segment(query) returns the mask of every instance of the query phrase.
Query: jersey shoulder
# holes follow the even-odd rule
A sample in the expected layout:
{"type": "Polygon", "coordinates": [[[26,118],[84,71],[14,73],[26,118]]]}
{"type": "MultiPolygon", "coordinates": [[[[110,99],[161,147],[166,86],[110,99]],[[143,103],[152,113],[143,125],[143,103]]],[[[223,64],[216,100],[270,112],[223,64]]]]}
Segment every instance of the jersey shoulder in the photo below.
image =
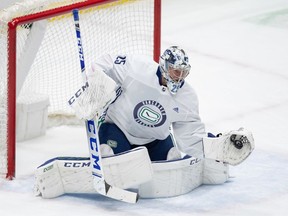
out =
{"type": "Polygon", "coordinates": [[[144,55],[127,55],[126,57],[128,65],[129,65],[134,68],[141,71],[152,67],[153,68],[158,67],[158,63],[155,62],[152,58],[152,57],[144,55]]]}
{"type": "Polygon", "coordinates": [[[126,56],[127,62],[127,68],[129,75],[135,79],[140,81],[143,80],[143,81],[149,79],[147,80],[152,79],[151,82],[157,78],[156,73],[159,65],[151,57],[143,55],[128,55],[126,56]]]}

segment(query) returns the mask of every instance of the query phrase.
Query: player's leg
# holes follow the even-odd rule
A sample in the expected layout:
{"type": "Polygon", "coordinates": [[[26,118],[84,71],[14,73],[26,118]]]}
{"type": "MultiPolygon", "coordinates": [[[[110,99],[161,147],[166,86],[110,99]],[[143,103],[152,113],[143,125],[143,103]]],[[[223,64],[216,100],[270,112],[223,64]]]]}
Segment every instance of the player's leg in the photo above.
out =
{"type": "Polygon", "coordinates": [[[100,126],[99,131],[99,138],[101,145],[101,150],[103,147],[106,149],[110,147],[113,151],[114,154],[122,153],[131,149],[131,146],[125,135],[118,127],[118,126],[112,123],[104,123],[100,126]],[[104,144],[106,144],[105,147],[104,146],[104,144]]]}
{"type": "Polygon", "coordinates": [[[170,134],[166,139],[162,140],[156,140],[152,142],[145,145],[144,145],[148,150],[148,151],[151,161],[157,161],[170,159],[174,159],[174,157],[178,158],[180,157],[180,153],[179,152],[176,148],[174,144],[172,135],[170,134]],[[167,158],[168,155],[170,155],[171,156],[167,158]]]}

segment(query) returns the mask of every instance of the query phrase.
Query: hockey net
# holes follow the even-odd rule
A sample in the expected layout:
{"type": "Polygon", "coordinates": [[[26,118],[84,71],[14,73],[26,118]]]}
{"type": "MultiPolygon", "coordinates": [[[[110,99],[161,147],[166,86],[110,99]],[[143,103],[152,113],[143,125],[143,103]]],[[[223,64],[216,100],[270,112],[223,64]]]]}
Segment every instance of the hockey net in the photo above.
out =
{"type": "Polygon", "coordinates": [[[48,114],[50,120],[58,125],[67,123],[66,119],[74,119],[74,113],[67,105],[67,101],[76,87],[81,85],[81,76],[76,42],[74,25],[71,11],[75,8],[80,9],[80,20],[86,64],[88,68],[94,58],[104,53],[120,53],[149,55],[157,62],[160,50],[160,0],[121,0],[117,1],[105,0],[24,0],[0,12],[0,93],[0,177],[12,178],[15,174],[15,152],[16,102],[19,97],[29,100],[31,95],[39,94],[48,95],[50,103],[48,114]]]}

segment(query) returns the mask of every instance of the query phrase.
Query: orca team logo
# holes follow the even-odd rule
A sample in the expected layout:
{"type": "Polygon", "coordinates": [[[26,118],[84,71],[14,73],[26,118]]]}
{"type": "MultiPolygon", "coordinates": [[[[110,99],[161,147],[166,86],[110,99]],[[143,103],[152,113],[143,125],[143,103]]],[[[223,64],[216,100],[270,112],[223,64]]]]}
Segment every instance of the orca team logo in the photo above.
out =
{"type": "Polygon", "coordinates": [[[159,103],[153,100],[146,100],[137,104],[134,109],[133,114],[135,121],[140,124],[144,126],[153,128],[154,127],[158,127],[164,124],[167,118],[165,110],[163,106],[159,103]]]}

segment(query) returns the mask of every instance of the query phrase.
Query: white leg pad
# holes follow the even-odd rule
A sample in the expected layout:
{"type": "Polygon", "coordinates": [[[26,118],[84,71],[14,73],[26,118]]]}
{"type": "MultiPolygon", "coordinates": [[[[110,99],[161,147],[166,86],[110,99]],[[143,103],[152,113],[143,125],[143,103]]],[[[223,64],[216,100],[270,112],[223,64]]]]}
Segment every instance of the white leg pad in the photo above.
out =
{"type": "Polygon", "coordinates": [[[125,189],[137,186],[152,179],[153,171],[150,158],[146,147],[139,147],[124,153],[104,158],[103,157],[104,175],[107,183],[113,186],[119,187],[120,188],[125,189]]]}
{"type": "Polygon", "coordinates": [[[44,198],[52,198],[60,196],[64,194],[65,192],[62,182],[61,174],[60,174],[58,166],[57,161],[53,161],[50,163],[48,163],[41,167],[36,170],[35,177],[34,194],[38,196],[40,195],[44,198]]]}
{"type": "MultiPolygon", "coordinates": [[[[49,161],[42,165],[37,169],[35,174],[36,178],[35,183],[35,194],[40,195],[44,198],[53,198],[66,193],[97,193],[93,187],[93,179],[92,177],[89,158],[61,158],[59,157],[49,161]]],[[[134,187],[147,181],[151,180],[153,171],[150,159],[146,147],[139,147],[130,151],[110,157],[103,158],[103,169],[106,182],[113,186],[125,189],[134,187]]]]}
{"type": "Polygon", "coordinates": [[[149,198],[172,197],[180,195],[187,193],[196,188],[202,184],[203,170],[203,164],[202,160],[196,158],[190,157],[191,158],[181,159],[173,161],[153,162],[152,164],[153,170],[153,179],[150,181],[139,186],[139,196],[143,198],[149,198]]]}
{"type": "Polygon", "coordinates": [[[203,182],[203,184],[220,184],[224,183],[228,180],[229,176],[229,165],[222,162],[217,161],[210,159],[205,159],[204,162],[203,182]]]}

